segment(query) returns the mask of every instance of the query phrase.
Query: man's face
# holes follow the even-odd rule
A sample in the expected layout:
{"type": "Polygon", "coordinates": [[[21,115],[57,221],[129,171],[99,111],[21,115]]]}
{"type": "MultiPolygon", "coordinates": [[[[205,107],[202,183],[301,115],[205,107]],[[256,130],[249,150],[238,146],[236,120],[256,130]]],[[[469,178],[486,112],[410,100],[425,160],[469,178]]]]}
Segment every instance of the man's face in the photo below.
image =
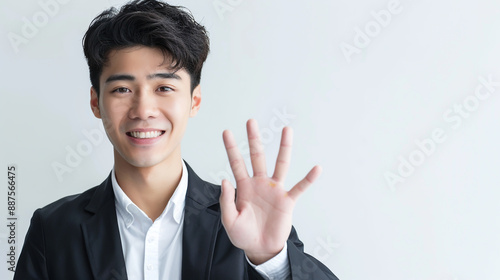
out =
{"type": "Polygon", "coordinates": [[[109,55],[107,64],[103,69],[100,79],[100,96],[98,101],[95,89],[91,88],[91,106],[95,116],[102,119],[105,130],[114,148],[115,164],[126,163],[136,167],[151,167],[175,158],[180,157],[180,144],[189,118],[194,117],[199,109],[201,99],[200,86],[195,87],[191,98],[190,84],[190,76],[184,68],[176,71],[169,68],[171,61],[165,58],[162,52],[158,49],[146,47],[132,47],[119,50],[113,50],[109,55]]]}

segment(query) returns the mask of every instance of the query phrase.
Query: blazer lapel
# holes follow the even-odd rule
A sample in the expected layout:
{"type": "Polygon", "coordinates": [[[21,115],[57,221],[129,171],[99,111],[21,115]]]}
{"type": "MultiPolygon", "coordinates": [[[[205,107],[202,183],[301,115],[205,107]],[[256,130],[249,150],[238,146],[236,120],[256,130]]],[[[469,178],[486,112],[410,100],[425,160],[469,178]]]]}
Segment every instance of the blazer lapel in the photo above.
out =
{"type": "Polygon", "coordinates": [[[219,229],[222,225],[220,221],[220,212],[219,205],[220,187],[201,180],[194,172],[189,165],[185,162],[188,172],[188,187],[186,195],[184,219],[182,254],[182,279],[209,279],[215,243],[219,229]]]}
{"type": "Polygon", "coordinates": [[[125,264],[116,215],[114,194],[112,190],[111,177],[111,172],[106,180],[97,188],[91,200],[85,209],[94,215],[81,225],[91,268],[95,279],[102,279],[127,280],[125,264]]]}

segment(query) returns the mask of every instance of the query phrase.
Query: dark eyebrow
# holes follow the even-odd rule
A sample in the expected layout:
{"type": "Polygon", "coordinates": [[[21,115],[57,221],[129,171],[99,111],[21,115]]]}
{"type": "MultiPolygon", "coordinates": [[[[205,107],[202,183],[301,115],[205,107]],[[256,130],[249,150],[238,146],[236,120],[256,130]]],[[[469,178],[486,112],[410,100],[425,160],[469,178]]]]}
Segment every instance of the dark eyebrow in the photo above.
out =
{"type": "Polygon", "coordinates": [[[114,81],[123,80],[134,81],[135,79],[136,78],[130,75],[120,74],[117,75],[112,75],[106,79],[105,83],[109,83],[114,81]]]}
{"type": "Polygon", "coordinates": [[[174,79],[181,80],[181,77],[174,73],[154,73],[156,74],[151,74],[147,76],[147,79],[163,78],[164,79],[174,79]]]}
{"type": "MultiPolygon", "coordinates": [[[[172,79],[181,80],[180,76],[174,73],[154,73],[156,74],[151,74],[147,76],[147,79],[156,79],[160,78],[167,79],[172,79]]],[[[111,82],[120,80],[133,81],[135,80],[135,77],[131,75],[122,74],[118,74],[116,75],[112,75],[106,79],[105,83],[109,83],[111,82]]]]}

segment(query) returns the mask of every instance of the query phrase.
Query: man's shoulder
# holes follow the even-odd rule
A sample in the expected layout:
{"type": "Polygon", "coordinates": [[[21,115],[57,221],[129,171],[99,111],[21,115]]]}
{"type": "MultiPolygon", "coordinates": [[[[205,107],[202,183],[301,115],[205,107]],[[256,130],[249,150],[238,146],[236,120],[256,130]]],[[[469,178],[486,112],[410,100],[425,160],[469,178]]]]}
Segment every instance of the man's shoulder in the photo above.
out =
{"type": "Polygon", "coordinates": [[[87,209],[96,196],[100,196],[103,189],[104,182],[101,184],[93,187],[81,193],[64,197],[57,200],[41,208],[37,209],[34,215],[44,224],[49,227],[56,227],[61,225],[78,224],[84,219],[85,219],[92,214],[87,209]]]}
{"type": "Polygon", "coordinates": [[[67,196],[59,199],[37,210],[42,216],[50,216],[61,212],[66,213],[68,211],[83,210],[89,202],[96,190],[100,186],[95,186],[81,193],[67,196]]]}

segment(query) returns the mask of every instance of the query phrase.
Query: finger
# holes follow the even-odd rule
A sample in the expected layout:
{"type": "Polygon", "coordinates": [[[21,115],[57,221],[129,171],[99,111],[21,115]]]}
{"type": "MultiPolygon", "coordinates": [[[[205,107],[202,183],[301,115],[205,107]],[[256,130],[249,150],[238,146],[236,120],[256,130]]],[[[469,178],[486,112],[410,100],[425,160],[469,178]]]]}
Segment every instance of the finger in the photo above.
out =
{"type": "Polygon", "coordinates": [[[250,151],[251,160],[253,171],[253,176],[267,176],[265,157],[264,151],[261,142],[258,129],[258,125],[255,119],[251,119],[247,121],[247,132],[250,151]]]}
{"type": "Polygon", "coordinates": [[[243,158],[240,153],[237,146],[231,131],[225,130],[223,133],[223,139],[228,157],[229,162],[235,178],[236,182],[249,177],[243,158]]]}
{"type": "Polygon", "coordinates": [[[300,181],[288,192],[288,196],[292,198],[292,199],[296,201],[301,194],[318,178],[322,171],[322,169],[319,165],[315,165],[309,172],[305,177],[305,178],[300,181]]]}
{"type": "Polygon", "coordinates": [[[284,182],[286,175],[288,171],[291,158],[291,154],[293,138],[293,130],[289,127],[284,127],[282,131],[282,135],[280,143],[280,146],[273,176],[274,179],[280,182],[284,182]]]}
{"type": "Polygon", "coordinates": [[[231,183],[226,179],[224,179],[221,184],[222,192],[220,198],[221,216],[222,222],[225,227],[230,227],[238,216],[238,212],[236,208],[235,199],[235,190],[231,183]]]}

